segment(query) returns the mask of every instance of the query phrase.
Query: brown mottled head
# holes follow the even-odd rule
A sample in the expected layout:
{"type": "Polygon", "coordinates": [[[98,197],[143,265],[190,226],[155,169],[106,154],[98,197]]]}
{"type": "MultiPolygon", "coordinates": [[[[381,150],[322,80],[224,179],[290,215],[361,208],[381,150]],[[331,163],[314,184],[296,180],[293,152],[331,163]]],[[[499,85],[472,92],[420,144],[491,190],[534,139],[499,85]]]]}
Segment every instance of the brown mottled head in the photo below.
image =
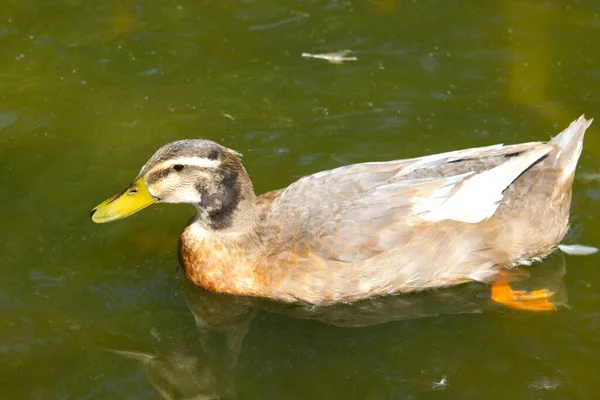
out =
{"type": "Polygon", "coordinates": [[[254,195],[252,185],[239,159],[239,154],[234,151],[209,140],[195,139],[197,140],[183,140],[169,143],[162,147],[153,155],[140,172],[140,178],[144,179],[151,195],[159,201],[166,203],[187,203],[195,205],[199,212],[198,217],[209,227],[215,230],[227,229],[231,227],[241,202],[246,198],[253,202],[254,195]]]}
{"type": "Polygon", "coordinates": [[[92,210],[91,217],[95,223],[104,223],[122,219],[142,209],[158,202],[171,203],[184,203],[193,204],[198,210],[193,222],[194,226],[224,233],[233,231],[237,233],[244,232],[254,228],[256,221],[255,194],[250,180],[239,159],[239,154],[234,151],[209,140],[196,139],[178,141],[167,144],[158,150],[143,167],[138,177],[122,192],[108,199],[92,210]]]}

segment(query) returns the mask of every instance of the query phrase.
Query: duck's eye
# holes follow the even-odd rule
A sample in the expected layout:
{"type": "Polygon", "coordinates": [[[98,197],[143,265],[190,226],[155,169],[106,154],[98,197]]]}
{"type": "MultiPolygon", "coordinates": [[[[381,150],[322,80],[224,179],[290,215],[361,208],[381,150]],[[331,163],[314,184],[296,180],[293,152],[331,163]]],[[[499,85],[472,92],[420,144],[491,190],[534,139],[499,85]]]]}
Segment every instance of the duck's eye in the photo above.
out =
{"type": "Polygon", "coordinates": [[[178,172],[183,170],[184,169],[184,165],[178,164],[177,164],[173,166],[173,169],[178,172]]]}

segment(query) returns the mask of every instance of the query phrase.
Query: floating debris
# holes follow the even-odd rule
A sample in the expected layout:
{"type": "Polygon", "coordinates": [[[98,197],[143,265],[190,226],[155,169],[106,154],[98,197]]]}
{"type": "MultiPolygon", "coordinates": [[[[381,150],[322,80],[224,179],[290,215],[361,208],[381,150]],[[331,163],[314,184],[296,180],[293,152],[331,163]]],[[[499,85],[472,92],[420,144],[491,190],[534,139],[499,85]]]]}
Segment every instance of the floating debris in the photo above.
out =
{"type": "Polygon", "coordinates": [[[305,52],[300,55],[305,58],[311,58],[327,60],[329,62],[333,64],[340,64],[346,61],[355,61],[359,59],[354,56],[349,56],[353,52],[350,50],[343,50],[339,51],[330,53],[314,54],[305,52]]]}
{"type": "Polygon", "coordinates": [[[538,390],[548,390],[546,391],[554,390],[560,386],[562,383],[558,380],[545,377],[542,377],[534,381],[528,383],[528,386],[533,389],[538,390]]]}
{"type": "Polygon", "coordinates": [[[232,121],[235,121],[235,116],[234,118],[231,114],[225,113],[223,112],[221,115],[226,118],[227,118],[232,121]]]}
{"type": "Polygon", "coordinates": [[[582,256],[594,254],[598,252],[598,248],[590,246],[574,244],[569,245],[563,244],[559,244],[557,247],[566,254],[571,255],[580,255],[582,256]]]}
{"type": "Polygon", "coordinates": [[[448,379],[446,375],[443,375],[439,382],[433,382],[432,387],[432,389],[436,391],[440,391],[445,390],[448,384],[448,379]]]}

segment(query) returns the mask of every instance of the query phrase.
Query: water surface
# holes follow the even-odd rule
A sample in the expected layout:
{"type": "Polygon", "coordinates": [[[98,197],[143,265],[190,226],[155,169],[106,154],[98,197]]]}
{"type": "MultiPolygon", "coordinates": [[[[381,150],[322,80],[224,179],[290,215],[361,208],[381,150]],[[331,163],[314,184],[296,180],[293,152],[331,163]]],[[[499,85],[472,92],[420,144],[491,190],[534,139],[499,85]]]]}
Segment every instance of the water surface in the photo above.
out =
{"type": "MultiPolygon", "coordinates": [[[[527,287],[551,286],[569,305],[544,316],[504,309],[489,304],[487,286],[475,284],[424,295],[393,297],[325,311],[249,304],[199,291],[187,285],[177,267],[176,246],[179,233],[192,210],[184,206],[157,206],[117,224],[98,226],[89,221],[89,209],[127,184],[154,151],[167,141],[192,137],[210,138],[239,151],[259,193],[285,186],[303,175],[350,163],[410,157],[475,146],[548,139],[582,113],[599,117],[600,69],[600,5],[593,1],[273,1],[9,0],[0,5],[0,200],[2,275],[0,282],[0,399],[132,399],[191,398],[199,394],[246,399],[569,399],[598,399],[600,350],[600,256],[572,257],[557,254],[531,267],[532,278],[527,287]],[[338,65],[300,57],[303,52],[320,53],[351,49],[359,60],[338,65]]],[[[598,245],[600,240],[598,201],[600,197],[600,141],[596,124],[589,131],[575,182],[571,227],[565,242],[598,245]]]]}

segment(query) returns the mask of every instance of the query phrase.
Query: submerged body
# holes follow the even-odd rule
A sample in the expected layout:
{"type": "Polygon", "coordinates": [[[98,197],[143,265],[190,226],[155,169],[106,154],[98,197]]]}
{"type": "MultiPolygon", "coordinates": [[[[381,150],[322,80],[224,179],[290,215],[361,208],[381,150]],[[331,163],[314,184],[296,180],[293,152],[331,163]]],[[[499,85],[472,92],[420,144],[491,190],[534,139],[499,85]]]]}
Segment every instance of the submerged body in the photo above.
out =
{"type": "MultiPolygon", "coordinates": [[[[129,196],[139,196],[138,189],[147,189],[151,201],[194,203],[198,211],[180,237],[180,259],[189,280],[209,290],[237,295],[264,297],[289,302],[304,302],[319,305],[358,300],[373,296],[444,287],[471,281],[495,282],[501,271],[549,255],[567,232],[574,172],[582,147],[584,132],[591,122],[581,117],[551,141],[470,149],[406,160],[351,165],[305,177],[286,188],[256,197],[250,180],[234,151],[207,140],[174,141],[160,149],[143,168],[138,179],[130,188],[129,196]]],[[[92,216],[97,223],[124,217],[135,210],[119,211],[119,198],[113,198],[102,204],[92,216]]],[[[507,286],[504,295],[513,296],[507,286]]],[[[552,308],[551,303],[544,303],[543,307],[552,308]]]]}

